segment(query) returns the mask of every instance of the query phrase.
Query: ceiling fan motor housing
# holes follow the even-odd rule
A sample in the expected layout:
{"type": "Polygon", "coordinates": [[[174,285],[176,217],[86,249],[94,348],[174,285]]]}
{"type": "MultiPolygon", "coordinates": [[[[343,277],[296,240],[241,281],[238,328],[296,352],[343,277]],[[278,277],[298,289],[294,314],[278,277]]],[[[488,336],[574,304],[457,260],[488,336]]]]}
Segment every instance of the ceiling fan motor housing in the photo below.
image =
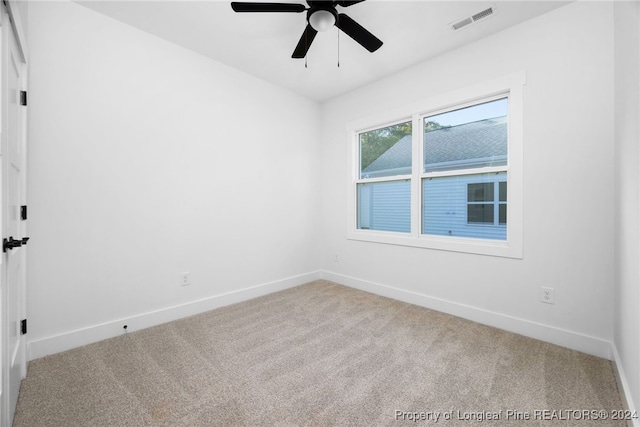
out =
{"type": "Polygon", "coordinates": [[[317,31],[325,31],[333,27],[338,20],[338,13],[331,3],[327,4],[329,2],[319,2],[317,1],[313,2],[309,1],[310,8],[307,13],[307,22],[317,31]]]}

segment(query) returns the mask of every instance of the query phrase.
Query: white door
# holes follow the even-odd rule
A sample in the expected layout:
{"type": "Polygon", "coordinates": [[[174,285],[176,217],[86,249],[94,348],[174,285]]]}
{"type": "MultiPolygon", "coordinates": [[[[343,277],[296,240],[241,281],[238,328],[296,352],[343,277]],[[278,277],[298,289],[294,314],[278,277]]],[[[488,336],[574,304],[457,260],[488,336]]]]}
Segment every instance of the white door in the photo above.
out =
{"type": "Polygon", "coordinates": [[[3,238],[1,294],[2,329],[2,387],[0,425],[10,427],[16,405],[21,381],[26,375],[26,346],[22,321],[25,317],[25,249],[22,243],[25,233],[25,223],[21,218],[21,207],[24,203],[25,196],[25,131],[26,113],[22,101],[23,77],[24,63],[5,6],[2,6],[1,34],[2,42],[2,82],[0,91],[2,100],[1,131],[1,142],[2,218],[3,238]]]}

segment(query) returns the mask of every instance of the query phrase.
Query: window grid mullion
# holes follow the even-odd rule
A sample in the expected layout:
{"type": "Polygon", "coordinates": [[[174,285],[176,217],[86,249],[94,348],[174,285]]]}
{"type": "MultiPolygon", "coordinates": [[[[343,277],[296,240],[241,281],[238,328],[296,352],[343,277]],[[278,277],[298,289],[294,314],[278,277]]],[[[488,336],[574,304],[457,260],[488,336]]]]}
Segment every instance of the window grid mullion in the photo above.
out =
{"type": "Polygon", "coordinates": [[[495,182],[494,185],[494,194],[493,203],[494,207],[493,224],[498,226],[499,222],[499,182],[495,182]]]}
{"type": "Polygon", "coordinates": [[[376,183],[380,182],[403,181],[409,181],[412,179],[412,175],[399,175],[395,176],[389,176],[372,178],[368,178],[356,179],[354,183],[359,184],[376,183]]]}
{"type": "Polygon", "coordinates": [[[503,166],[487,167],[477,168],[461,169],[447,170],[449,171],[428,172],[423,172],[419,175],[421,179],[447,177],[456,176],[471,175],[491,173],[508,172],[509,168],[507,164],[503,166]]]}
{"type": "Polygon", "coordinates": [[[422,129],[422,119],[420,114],[414,114],[412,117],[412,172],[413,179],[412,186],[411,211],[412,216],[411,225],[411,235],[416,238],[420,236],[422,226],[421,222],[422,212],[421,182],[420,177],[422,171],[423,147],[423,137],[424,133],[422,129]]]}

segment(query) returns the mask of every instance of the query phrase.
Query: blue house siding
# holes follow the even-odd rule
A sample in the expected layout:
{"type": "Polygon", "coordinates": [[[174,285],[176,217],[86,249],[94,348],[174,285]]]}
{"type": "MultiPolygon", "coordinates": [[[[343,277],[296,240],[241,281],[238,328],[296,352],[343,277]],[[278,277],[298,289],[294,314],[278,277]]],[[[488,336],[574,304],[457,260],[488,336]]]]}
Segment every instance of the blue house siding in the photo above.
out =
{"type": "Polygon", "coordinates": [[[410,232],[411,224],[411,213],[410,209],[411,197],[411,187],[409,179],[400,181],[395,181],[361,184],[358,185],[358,228],[384,231],[405,232],[410,232]]]}
{"type": "MultiPolygon", "coordinates": [[[[468,204],[467,199],[468,184],[481,183],[497,183],[506,181],[506,172],[469,175],[428,179],[423,180],[422,191],[423,207],[422,234],[502,240],[506,240],[507,225],[498,223],[498,200],[494,202],[495,224],[485,224],[469,223],[467,215],[468,204]]],[[[382,231],[403,232],[409,233],[411,229],[410,195],[411,189],[409,180],[358,184],[358,228],[382,231]]]]}
{"type": "MultiPolygon", "coordinates": [[[[483,224],[469,223],[467,216],[467,195],[468,183],[506,182],[506,171],[495,174],[469,175],[436,178],[423,180],[422,191],[423,214],[422,223],[422,234],[506,240],[506,224],[498,224],[497,216],[494,224],[483,224]]],[[[498,215],[497,201],[495,207],[495,215],[498,215]]]]}

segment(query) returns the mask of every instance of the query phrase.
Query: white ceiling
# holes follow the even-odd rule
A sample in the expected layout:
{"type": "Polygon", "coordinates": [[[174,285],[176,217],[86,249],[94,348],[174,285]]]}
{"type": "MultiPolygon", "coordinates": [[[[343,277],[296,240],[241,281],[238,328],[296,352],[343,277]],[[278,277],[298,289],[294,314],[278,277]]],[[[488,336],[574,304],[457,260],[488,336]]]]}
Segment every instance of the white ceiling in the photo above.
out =
{"type": "MultiPolygon", "coordinates": [[[[347,92],[430,58],[492,34],[565,5],[567,1],[487,1],[483,0],[461,1],[392,1],[370,0],[346,8],[338,7],[339,12],[346,13],[385,43],[377,52],[370,53],[343,33],[338,36],[338,28],[317,35],[307,55],[307,68],[304,59],[291,59],[291,55],[306,25],[306,13],[234,13],[228,1],[145,0],[141,1],[118,0],[98,1],[77,1],[84,6],[240,70],[320,102],[347,92]],[[450,24],[484,10],[491,6],[495,8],[496,14],[456,31],[451,30],[450,24]]],[[[303,1],[279,0],[285,2],[307,4],[303,1]]]]}

